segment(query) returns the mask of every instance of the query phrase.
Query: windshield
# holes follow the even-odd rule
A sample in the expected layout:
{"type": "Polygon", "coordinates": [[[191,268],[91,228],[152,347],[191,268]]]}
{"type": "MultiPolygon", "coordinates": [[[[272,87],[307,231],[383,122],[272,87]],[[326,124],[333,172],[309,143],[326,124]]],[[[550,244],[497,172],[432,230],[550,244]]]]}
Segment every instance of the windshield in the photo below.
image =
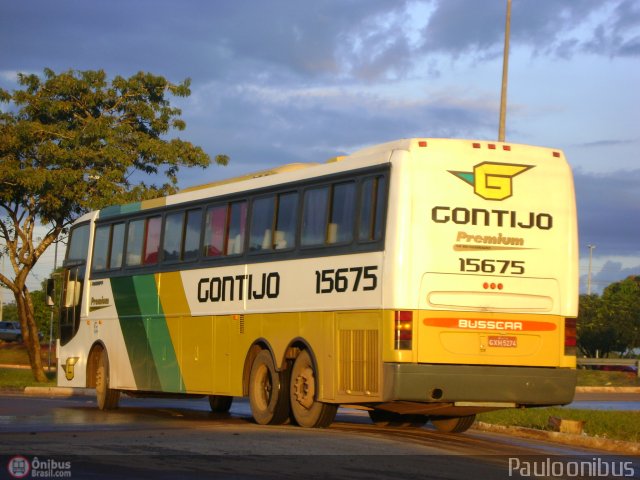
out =
{"type": "Polygon", "coordinates": [[[74,227],[71,231],[69,245],[67,250],[66,263],[74,263],[86,261],[89,241],[89,223],[74,227]]]}

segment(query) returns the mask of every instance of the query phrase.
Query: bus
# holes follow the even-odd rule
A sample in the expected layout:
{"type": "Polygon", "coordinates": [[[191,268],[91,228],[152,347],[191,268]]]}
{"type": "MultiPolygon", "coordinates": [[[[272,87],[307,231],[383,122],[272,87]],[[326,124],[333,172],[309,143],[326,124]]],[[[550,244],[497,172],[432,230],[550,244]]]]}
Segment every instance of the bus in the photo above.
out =
{"type": "Polygon", "coordinates": [[[213,412],[228,412],[234,397],[247,397],[257,424],[293,423],[305,427],[328,427],[342,404],[366,410],[374,423],[382,425],[422,425],[430,421],[440,432],[463,432],[471,426],[477,413],[499,409],[568,404],[573,400],[576,380],[576,328],[578,281],[576,210],[572,174],[561,150],[509,143],[457,139],[415,138],[385,143],[317,164],[295,164],[184,190],[168,197],[111,207],[83,215],[72,226],[64,264],[58,344],[58,386],[95,388],[99,409],[116,409],[121,393],[136,396],[178,395],[208,397],[213,412]]]}

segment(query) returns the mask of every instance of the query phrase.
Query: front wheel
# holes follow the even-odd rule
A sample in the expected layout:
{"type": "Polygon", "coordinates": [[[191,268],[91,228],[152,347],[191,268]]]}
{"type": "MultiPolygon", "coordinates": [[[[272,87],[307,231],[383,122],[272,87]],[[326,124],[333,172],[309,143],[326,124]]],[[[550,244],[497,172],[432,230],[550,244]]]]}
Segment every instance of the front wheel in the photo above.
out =
{"type": "Polygon", "coordinates": [[[109,410],[118,408],[118,405],[121,391],[110,388],[109,365],[107,352],[103,349],[99,355],[98,363],[95,377],[96,397],[98,408],[101,410],[109,410]]]}
{"type": "Polygon", "coordinates": [[[468,416],[460,417],[448,417],[432,418],[431,422],[439,432],[448,433],[462,433],[470,428],[476,419],[476,414],[468,416]]]}
{"type": "Polygon", "coordinates": [[[262,350],[256,357],[251,368],[249,384],[249,399],[253,418],[258,424],[265,425],[283,424],[287,421],[289,414],[288,382],[287,371],[277,372],[271,355],[268,350],[262,350]]]}
{"type": "Polygon", "coordinates": [[[291,410],[294,418],[297,424],[304,427],[326,428],[333,422],[339,405],[320,402],[316,400],[316,374],[313,362],[308,352],[304,349],[296,359],[292,369],[290,389],[290,396],[291,410]]]}

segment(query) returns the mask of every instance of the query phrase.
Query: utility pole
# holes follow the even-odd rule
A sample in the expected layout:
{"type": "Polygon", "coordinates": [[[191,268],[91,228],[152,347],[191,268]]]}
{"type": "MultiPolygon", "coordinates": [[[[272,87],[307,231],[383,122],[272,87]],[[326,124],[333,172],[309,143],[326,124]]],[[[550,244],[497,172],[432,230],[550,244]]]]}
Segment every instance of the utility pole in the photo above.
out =
{"type": "Polygon", "coordinates": [[[499,136],[498,141],[503,142],[505,141],[505,127],[506,119],[507,97],[508,71],[510,34],[511,12],[511,6],[512,2],[511,0],[507,0],[507,8],[505,30],[505,36],[503,60],[503,65],[500,108],[499,131],[499,136]]]}
{"type": "Polygon", "coordinates": [[[587,245],[589,249],[589,263],[588,268],[587,289],[587,294],[591,296],[591,287],[592,265],[592,253],[594,248],[595,250],[596,246],[591,244],[590,244],[588,245],[587,245]]]}

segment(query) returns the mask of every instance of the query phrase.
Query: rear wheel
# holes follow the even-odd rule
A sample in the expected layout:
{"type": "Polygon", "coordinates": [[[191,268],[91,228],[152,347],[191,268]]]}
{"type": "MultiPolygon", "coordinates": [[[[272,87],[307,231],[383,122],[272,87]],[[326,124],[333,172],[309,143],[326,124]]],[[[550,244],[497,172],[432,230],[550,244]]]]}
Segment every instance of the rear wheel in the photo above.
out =
{"type": "Polygon", "coordinates": [[[432,418],[431,422],[438,431],[445,433],[460,433],[470,429],[476,418],[476,414],[468,416],[460,417],[448,417],[432,418]]]}
{"type": "Polygon", "coordinates": [[[96,397],[98,408],[101,410],[109,410],[118,408],[118,405],[121,391],[110,388],[109,364],[107,352],[103,349],[99,354],[95,377],[96,397]]]}
{"type": "Polygon", "coordinates": [[[249,384],[249,398],[252,414],[256,422],[263,425],[272,424],[282,424],[288,419],[289,411],[288,380],[287,371],[277,372],[269,350],[262,350],[256,357],[251,368],[249,384]]]}
{"type": "Polygon", "coordinates": [[[291,405],[291,409],[293,417],[298,425],[305,427],[311,427],[324,428],[329,426],[333,422],[339,405],[320,402],[316,400],[316,374],[313,362],[308,352],[304,349],[296,359],[292,369],[290,389],[291,405]]]}
{"type": "Polygon", "coordinates": [[[229,411],[233,401],[233,397],[229,396],[219,395],[210,395],[208,398],[212,413],[225,413],[229,411]]]}

